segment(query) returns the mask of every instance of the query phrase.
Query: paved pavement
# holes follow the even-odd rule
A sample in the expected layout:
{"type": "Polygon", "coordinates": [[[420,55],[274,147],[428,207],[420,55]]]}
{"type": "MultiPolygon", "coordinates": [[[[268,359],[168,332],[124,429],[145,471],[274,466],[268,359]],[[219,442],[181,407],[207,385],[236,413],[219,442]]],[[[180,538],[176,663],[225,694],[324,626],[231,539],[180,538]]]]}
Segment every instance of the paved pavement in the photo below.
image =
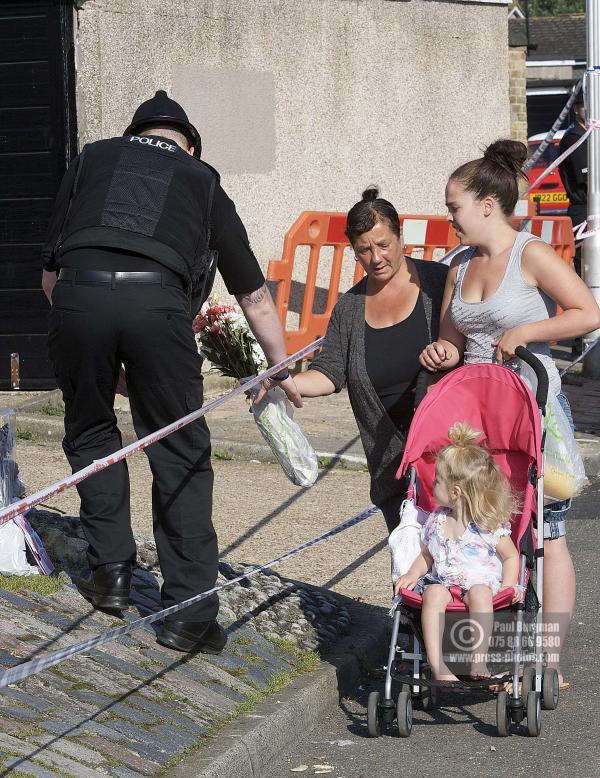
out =
{"type": "MultiPolygon", "coordinates": [[[[366,466],[362,447],[346,391],[329,397],[306,400],[303,409],[295,409],[295,418],[319,455],[323,464],[339,463],[346,468],[364,470],[366,466]]],[[[241,399],[220,406],[206,417],[212,434],[213,450],[217,457],[274,462],[274,457],[257,430],[251,414],[240,413],[241,399]]],[[[582,365],[578,364],[563,380],[563,388],[573,407],[578,438],[591,473],[600,472],[600,414],[597,410],[600,404],[600,381],[587,380],[582,374],[582,365]]],[[[60,394],[56,391],[52,393],[0,393],[0,404],[19,408],[19,426],[22,431],[37,438],[61,440],[63,433],[62,418],[52,411],[60,408],[60,394]]],[[[128,400],[118,397],[116,405],[120,426],[125,444],[135,440],[128,400]]],[[[234,385],[232,381],[209,373],[205,377],[205,401],[213,399],[234,385]]],[[[568,366],[569,348],[558,344],[553,351],[559,369],[568,366]]]]}
{"type": "MultiPolygon", "coordinates": [[[[299,660],[289,647],[273,645],[256,631],[251,614],[228,627],[229,643],[221,656],[183,655],[156,645],[153,627],[145,627],[0,691],[0,775],[91,778],[96,775],[111,775],[126,778],[164,774],[171,776],[188,751],[195,752],[209,732],[217,732],[223,723],[282,674],[292,677],[299,660]]],[[[69,584],[59,591],[48,596],[29,591],[17,594],[0,589],[0,667],[11,667],[27,659],[79,643],[124,622],[92,610],[69,584]]],[[[133,608],[124,615],[126,623],[160,609],[158,589],[153,575],[137,570],[132,591],[133,608]]],[[[339,665],[352,670],[348,660],[355,648],[356,636],[352,635],[337,653],[339,665]]],[[[198,774],[194,766],[200,756],[191,759],[192,775],[198,774]]],[[[365,616],[356,612],[352,619],[357,624],[365,616]]]]}
{"type": "MultiPolygon", "coordinates": [[[[196,744],[215,718],[225,716],[247,696],[234,656],[215,660],[198,656],[189,662],[156,646],[152,633],[140,632],[79,659],[77,669],[60,667],[38,680],[29,681],[0,695],[0,745],[5,771],[38,776],[108,774],[126,776],[159,774],[172,759],[196,744]]],[[[87,611],[71,587],[51,596],[0,594],[0,665],[8,666],[29,656],[47,643],[65,645],[107,628],[111,622],[106,617],[87,611]],[[15,624],[19,627],[22,639],[15,639],[15,624]]],[[[323,668],[277,696],[280,706],[267,702],[237,726],[250,727],[251,733],[244,741],[248,754],[252,738],[258,752],[272,756],[273,742],[280,748],[299,733],[282,714],[290,709],[306,728],[329,706],[333,711],[337,701],[336,673],[344,661],[323,663],[323,668]]],[[[345,392],[332,397],[308,401],[295,415],[328,469],[337,462],[356,471],[353,476],[360,479],[359,507],[368,505],[363,453],[345,392]]],[[[213,433],[213,449],[222,461],[234,456],[247,463],[272,461],[272,455],[258,434],[251,416],[232,403],[223,405],[208,419],[213,433]]],[[[573,405],[589,472],[600,472],[600,446],[597,399],[600,385],[575,375],[564,385],[573,405]]],[[[22,437],[59,441],[63,420],[51,410],[55,397],[5,395],[0,404],[19,404],[19,426],[22,437]]],[[[367,570],[374,556],[382,560],[381,527],[367,529],[354,549],[332,563],[325,552],[315,550],[311,564],[323,574],[321,580],[335,582],[365,561],[367,570]]],[[[206,760],[198,773],[198,757],[192,757],[176,770],[169,767],[166,773],[181,776],[259,775],[252,765],[265,764],[255,750],[250,766],[241,766],[240,771],[210,772],[206,760]]],[[[263,666],[273,673],[293,665],[293,659],[260,642],[253,631],[240,634],[243,646],[249,639],[262,653],[263,666]]],[[[336,513],[336,489],[346,497],[350,481],[334,478],[320,482],[321,511],[327,515],[336,513]]],[[[360,648],[368,654],[380,638],[383,610],[355,616],[372,639],[370,646],[360,648]]],[[[290,547],[287,524],[269,519],[269,544],[284,549],[290,547]]],[[[582,690],[577,722],[583,737],[585,712],[597,702],[591,684],[582,690]]],[[[593,588],[581,586],[579,603],[585,608],[584,625],[598,608],[593,588]]],[[[593,565],[587,536],[577,533],[577,566],[593,565]]],[[[454,749],[449,742],[446,758],[438,765],[438,775],[456,769],[454,749]]],[[[377,579],[363,581],[364,590],[381,589],[381,561],[372,573],[377,579]]],[[[126,403],[119,414],[126,438],[133,435],[126,403]]],[[[139,599],[156,597],[151,585],[139,580],[139,599]]],[[[594,646],[597,634],[584,630],[581,648],[594,646]]],[[[594,668],[581,660],[578,670],[593,682],[594,668]]],[[[253,555],[270,558],[270,548],[252,547],[253,555]]],[[[269,680],[257,671],[255,686],[266,686],[269,680]]],[[[225,388],[208,381],[208,396],[225,388]]],[[[359,699],[351,713],[360,719],[363,704],[359,699]]],[[[286,774],[292,763],[272,774],[272,778],[286,774]]],[[[590,514],[592,502],[581,500],[582,509],[590,514]]],[[[260,468],[252,478],[258,484],[263,482],[260,468]]],[[[229,730],[223,731],[217,742],[226,743],[229,730]]],[[[215,763],[224,764],[222,753],[214,753],[215,763]]],[[[316,764],[323,749],[317,747],[312,764],[316,764]]],[[[590,521],[586,531],[597,534],[596,526],[590,521]]],[[[355,774],[341,772],[340,777],[355,778],[355,774]]],[[[399,743],[393,746],[397,760],[399,743]]],[[[320,510],[311,502],[311,512],[320,510]]],[[[357,650],[349,647],[348,656],[357,650]]]]}
{"type": "MultiPolygon", "coordinates": [[[[295,418],[325,463],[341,459],[346,467],[364,469],[365,465],[364,454],[346,391],[328,398],[317,398],[305,402],[304,408],[295,410],[295,418]]],[[[212,434],[213,453],[222,458],[256,459],[265,462],[274,462],[275,458],[258,431],[251,413],[243,413],[240,409],[245,400],[239,398],[216,408],[206,417],[212,434]]],[[[63,422],[60,412],[60,394],[56,391],[51,393],[29,393],[24,397],[14,393],[0,393],[0,405],[14,406],[18,411],[18,424],[21,432],[39,439],[60,441],[64,433],[63,422]]],[[[118,398],[117,409],[119,426],[123,435],[124,446],[136,439],[127,399],[118,398]]],[[[205,403],[226,391],[229,384],[213,376],[205,378],[205,403]]]]}
{"type": "MultiPolygon", "coordinates": [[[[219,657],[185,657],[157,646],[153,629],[143,629],[0,692],[0,775],[81,776],[104,774],[127,776],[165,774],[206,775],[207,762],[218,764],[218,756],[194,756],[179,769],[174,765],[203,742],[203,738],[283,674],[292,675],[298,663],[296,656],[285,647],[274,646],[259,635],[251,621],[234,626],[226,651],[219,657]],[[204,760],[201,773],[195,771],[200,759],[204,760]]],[[[323,471],[315,489],[306,491],[289,484],[276,464],[227,460],[225,447],[220,444],[222,457],[216,459],[218,503],[216,521],[222,525],[222,547],[227,556],[250,562],[264,561],[319,533],[368,505],[368,478],[361,465],[356,471],[323,471]],[[256,495],[257,482],[264,488],[256,495]]],[[[0,666],[8,667],[46,651],[80,642],[119,623],[116,619],[92,611],[69,584],[54,594],[0,592],[0,666]]],[[[26,412],[19,411],[18,459],[24,479],[31,488],[36,472],[41,471],[51,480],[64,474],[66,468],[58,441],[62,419],[54,414],[52,396],[4,396],[4,401],[27,403],[26,412]],[[54,434],[37,437],[47,424],[54,434]]],[[[370,608],[348,600],[353,619],[352,633],[310,678],[320,689],[315,702],[311,685],[311,704],[298,711],[300,697],[294,693],[290,708],[310,723],[316,711],[337,692],[337,672],[349,679],[358,679],[358,658],[382,643],[376,637],[383,624],[359,628],[362,619],[369,621],[370,608]],[[365,637],[359,647],[357,628],[365,637]]],[[[290,563],[283,573],[316,583],[329,582],[343,593],[359,566],[362,555],[373,556],[373,540],[381,540],[382,526],[359,527],[349,541],[349,551],[313,556],[310,572],[290,563]]],[[[135,608],[126,615],[127,621],[158,608],[158,591],[153,577],[139,572],[135,577],[133,599],[135,608]]],[[[238,426],[238,441],[247,435],[261,443],[252,419],[240,400],[230,415],[230,423],[238,426]]],[[[144,456],[132,460],[131,472],[148,480],[143,472],[144,456]]],[[[278,724],[284,705],[282,699],[272,723],[279,736],[287,734],[278,724]]],[[[385,559],[383,567],[372,579],[379,583],[387,574],[385,559]]],[[[76,508],[75,491],[71,492],[69,514],[76,508]]],[[[356,585],[357,597],[366,591],[356,585]]],[[[226,732],[217,741],[228,742],[226,732]]],[[[148,516],[148,497],[143,507],[148,516]]],[[[126,410],[120,417],[127,424],[126,410]]],[[[276,731],[269,742],[277,742],[276,731]]]]}

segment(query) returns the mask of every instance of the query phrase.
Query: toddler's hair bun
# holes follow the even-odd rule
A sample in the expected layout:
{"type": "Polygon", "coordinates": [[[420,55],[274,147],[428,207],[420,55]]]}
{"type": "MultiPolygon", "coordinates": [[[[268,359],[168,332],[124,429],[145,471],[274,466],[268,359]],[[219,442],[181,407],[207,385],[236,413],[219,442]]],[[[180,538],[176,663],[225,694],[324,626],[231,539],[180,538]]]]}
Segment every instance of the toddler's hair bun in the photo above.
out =
{"type": "Polygon", "coordinates": [[[457,422],[448,430],[448,436],[452,444],[459,447],[466,447],[476,443],[481,437],[483,433],[474,429],[464,422],[457,422]]]}

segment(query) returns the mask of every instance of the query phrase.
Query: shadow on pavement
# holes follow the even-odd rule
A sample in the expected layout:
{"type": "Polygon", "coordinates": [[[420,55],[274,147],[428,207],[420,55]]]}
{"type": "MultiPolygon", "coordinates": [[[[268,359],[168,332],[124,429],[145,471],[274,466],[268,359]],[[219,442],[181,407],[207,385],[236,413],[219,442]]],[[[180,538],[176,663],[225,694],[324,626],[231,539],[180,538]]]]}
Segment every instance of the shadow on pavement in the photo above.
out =
{"type": "MultiPolygon", "coordinates": [[[[220,553],[221,558],[235,550],[278,515],[296,502],[305,494],[305,490],[299,490],[294,495],[283,502],[276,508],[258,521],[255,525],[224,548],[220,553]]],[[[353,438],[334,454],[339,457],[352,447],[360,437],[358,435],[353,438]]],[[[335,459],[321,469],[317,478],[317,482],[321,481],[335,465],[335,459]]]]}
{"type": "Polygon", "coordinates": [[[333,577],[323,584],[323,588],[330,588],[345,578],[367,561],[375,554],[387,547],[388,543],[387,537],[383,539],[374,545],[340,571],[333,577]]]}

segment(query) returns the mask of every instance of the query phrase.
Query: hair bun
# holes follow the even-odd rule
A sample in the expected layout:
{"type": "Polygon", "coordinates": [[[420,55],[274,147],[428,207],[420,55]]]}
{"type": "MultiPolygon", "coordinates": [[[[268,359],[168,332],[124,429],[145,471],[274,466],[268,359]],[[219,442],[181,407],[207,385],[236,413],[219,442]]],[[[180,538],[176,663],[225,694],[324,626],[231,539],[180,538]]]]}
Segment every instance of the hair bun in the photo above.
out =
{"type": "Polygon", "coordinates": [[[484,160],[504,168],[513,176],[518,177],[521,173],[523,165],[527,158],[527,147],[521,142],[508,139],[500,139],[487,147],[484,153],[484,160]]]}
{"type": "Polygon", "coordinates": [[[362,200],[368,202],[372,202],[379,198],[379,188],[375,185],[370,185],[362,192],[362,200]]]}
{"type": "Polygon", "coordinates": [[[463,447],[474,444],[480,439],[483,433],[474,429],[464,422],[457,422],[448,430],[448,436],[451,442],[454,446],[463,447]]]}

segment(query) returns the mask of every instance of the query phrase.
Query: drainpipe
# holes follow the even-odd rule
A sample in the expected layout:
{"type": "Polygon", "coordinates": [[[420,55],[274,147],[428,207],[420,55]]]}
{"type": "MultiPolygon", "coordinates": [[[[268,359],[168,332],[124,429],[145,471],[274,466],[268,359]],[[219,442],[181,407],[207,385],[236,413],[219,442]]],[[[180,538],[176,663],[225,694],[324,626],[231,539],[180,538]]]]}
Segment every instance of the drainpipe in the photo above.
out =
{"type": "Polygon", "coordinates": [[[523,0],[525,11],[525,23],[526,33],[527,49],[528,53],[530,49],[530,28],[529,5],[529,0],[523,0]]]}

